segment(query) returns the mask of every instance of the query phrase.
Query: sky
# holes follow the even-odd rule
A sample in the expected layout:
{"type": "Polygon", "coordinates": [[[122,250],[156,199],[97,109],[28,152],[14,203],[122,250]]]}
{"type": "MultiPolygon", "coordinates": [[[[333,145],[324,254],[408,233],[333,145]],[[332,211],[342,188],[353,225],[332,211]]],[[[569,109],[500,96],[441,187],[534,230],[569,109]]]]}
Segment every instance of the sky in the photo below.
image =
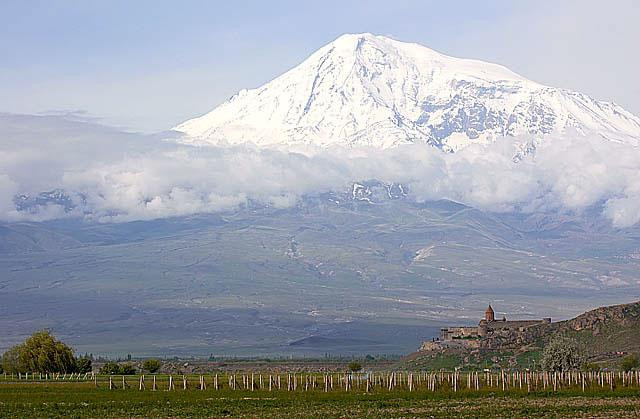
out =
{"type": "Polygon", "coordinates": [[[300,63],[314,51],[344,33],[370,32],[421,44],[450,55],[499,63],[539,83],[581,91],[601,100],[613,101],[640,115],[640,58],[636,51],[640,33],[640,2],[631,0],[609,1],[574,0],[502,1],[333,1],[311,2],[289,1],[134,1],[58,1],[0,0],[0,112],[32,114],[79,112],[119,128],[148,133],[168,129],[189,118],[206,113],[239,90],[259,86],[300,63]]]}

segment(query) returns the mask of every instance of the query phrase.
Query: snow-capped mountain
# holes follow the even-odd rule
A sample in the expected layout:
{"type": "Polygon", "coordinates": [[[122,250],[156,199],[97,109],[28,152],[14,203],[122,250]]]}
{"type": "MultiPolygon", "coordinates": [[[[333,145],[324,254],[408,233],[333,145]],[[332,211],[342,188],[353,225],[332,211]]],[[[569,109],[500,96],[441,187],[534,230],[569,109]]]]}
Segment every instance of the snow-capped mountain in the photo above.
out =
{"type": "Polygon", "coordinates": [[[356,34],[342,36],[317,51],[298,66],[259,88],[243,90],[206,115],[186,121],[173,129],[185,134],[181,140],[193,144],[235,144],[248,142],[263,146],[274,145],[312,144],[318,146],[336,145],[349,147],[363,145],[385,148],[407,143],[428,143],[446,151],[455,151],[474,143],[488,143],[501,136],[515,136],[540,140],[547,134],[572,129],[582,134],[596,133],[612,141],[638,144],[640,137],[640,119],[615,104],[595,100],[584,94],[546,86],[530,81],[502,66],[480,61],[450,57],[420,45],[369,34],[356,34]]]}

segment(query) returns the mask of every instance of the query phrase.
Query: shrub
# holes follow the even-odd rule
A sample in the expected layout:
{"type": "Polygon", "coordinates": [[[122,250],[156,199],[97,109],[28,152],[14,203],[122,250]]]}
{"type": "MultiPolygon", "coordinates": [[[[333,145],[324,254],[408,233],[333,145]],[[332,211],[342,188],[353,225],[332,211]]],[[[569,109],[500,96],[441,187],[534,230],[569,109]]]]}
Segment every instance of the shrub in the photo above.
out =
{"type": "Polygon", "coordinates": [[[588,363],[584,365],[583,370],[587,372],[599,372],[601,369],[600,365],[596,363],[588,363]]]}
{"type": "Polygon", "coordinates": [[[584,357],[581,349],[575,340],[561,335],[555,335],[544,348],[541,359],[541,366],[544,371],[567,371],[579,369],[584,363],[584,357]]]}
{"type": "Polygon", "coordinates": [[[348,368],[349,370],[353,372],[357,372],[361,370],[362,369],[362,365],[359,363],[354,361],[354,362],[349,363],[348,368]]]}
{"type": "Polygon", "coordinates": [[[147,371],[151,373],[154,373],[158,371],[161,367],[161,363],[159,360],[155,359],[149,359],[144,361],[142,368],[147,371]]]}
{"type": "Polygon", "coordinates": [[[131,364],[123,364],[121,365],[115,362],[107,362],[99,370],[100,374],[113,375],[136,375],[136,368],[131,364]]]}
{"type": "Polygon", "coordinates": [[[630,371],[640,366],[640,359],[639,359],[637,354],[633,354],[625,357],[621,360],[620,365],[621,369],[626,372],[630,371]]]}

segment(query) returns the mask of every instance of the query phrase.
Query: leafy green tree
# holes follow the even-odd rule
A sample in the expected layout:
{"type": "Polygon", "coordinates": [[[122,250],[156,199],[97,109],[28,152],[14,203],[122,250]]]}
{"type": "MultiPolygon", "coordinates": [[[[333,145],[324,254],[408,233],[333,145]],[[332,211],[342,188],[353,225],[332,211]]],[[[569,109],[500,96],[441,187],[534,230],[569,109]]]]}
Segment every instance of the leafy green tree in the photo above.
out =
{"type": "Polygon", "coordinates": [[[50,332],[45,330],[37,332],[31,336],[23,343],[10,348],[3,356],[3,368],[8,372],[70,373],[76,371],[76,359],[71,348],[55,338],[50,332]]]}
{"type": "Polygon", "coordinates": [[[161,367],[161,363],[159,360],[155,359],[149,359],[144,361],[143,365],[143,369],[151,373],[154,373],[158,371],[161,367]]]}
{"type": "Polygon", "coordinates": [[[623,371],[627,372],[639,367],[640,365],[640,360],[637,354],[632,354],[623,358],[620,363],[620,366],[623,371]]]}
{"type": "Polygon", "coordinates": [[[121,374],[121,368],[119,364],[115,362],[107,362],[99,370],[100,374],[113,375],[121,374]]]}
{"type": "Polygon", "coordinates": [[[541,366],[544,371],[569,371],[579,369],[584,364],[585,358],[581,349],[575,340],[561,335],[555,335],[544,348],[541,359],[541,366]]]}
{"type": "Polygon", "coordinates": [[[76,360],[76,364],[77,372],[82,373],[87,373],[92,371],[92,361],[89,357],[85,355],[85,356],[81,357],[76,360]]]}
{"type": "Polygon", "coordinates": [[[19,364],[19,355],[20,345],[16,345],[5,352],[2,357],[2,366],[4,371],[8,373],[14,373],[23,372],[19,364]]]}
{"type": "Polygon", "coordinates": [[[361,370],[362,369],[362,365],[358,362],[354,362],[356,361],[349,363],[348,368],[349,370],[353,372],[357,372],[361,370]]]}

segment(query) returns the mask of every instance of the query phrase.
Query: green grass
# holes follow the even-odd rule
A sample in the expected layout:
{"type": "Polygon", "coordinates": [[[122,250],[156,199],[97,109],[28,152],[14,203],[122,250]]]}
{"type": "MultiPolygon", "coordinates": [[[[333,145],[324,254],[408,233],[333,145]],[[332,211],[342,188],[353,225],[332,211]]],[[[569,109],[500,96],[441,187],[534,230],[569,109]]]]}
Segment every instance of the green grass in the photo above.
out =
{"type": "Polygon", "coordinates": [[[413,360],[407,361],[402,361],[398,364],[410,370],[427,370],[431,371],[446,370],[452,370],[461,365],[462,359],[459,355],[453,354],[436,354],[432,356],[419,357],[413,360]]]}
{"type": "Polygon", "coordinates": [[[540,360],[542,352],[540,351],[530,351],[522,353],[516,356],[516,361],[518,366],[522,368],[529,368],[533,369],[536,365],[540,365],[540,360]]]}
{"type": "Polygon", "coordinates": [[[175,391],[140,391],[136,388],[110,390],[102,384],[97,390],[92,382],[2,383],[0,385],[0,418],[33,417],[199,417],[249,416],[256,417],[383,417],[422,417],[427,416],[456,417],[565,417],[578,416],[601,417],[638,417],[640,413],[640,393],[637,389],[619,388],[612,392],[607,389],[597,389],[583,393],[577,389],[563,390],[556,393],[539,391],[530,394],[516,390],[502,392],[490,389],[454,393],[447,390],[431,392],[425,389],[409,392],[403,389],[391,391],[380,389],[367,393],[360,389],[350,391],[336,390],[326,393],[321,390],[288,392],[284,390],[272,391],[231,390],[227,388],[219,390],[178,389],[177,382],[175,391]]]}

